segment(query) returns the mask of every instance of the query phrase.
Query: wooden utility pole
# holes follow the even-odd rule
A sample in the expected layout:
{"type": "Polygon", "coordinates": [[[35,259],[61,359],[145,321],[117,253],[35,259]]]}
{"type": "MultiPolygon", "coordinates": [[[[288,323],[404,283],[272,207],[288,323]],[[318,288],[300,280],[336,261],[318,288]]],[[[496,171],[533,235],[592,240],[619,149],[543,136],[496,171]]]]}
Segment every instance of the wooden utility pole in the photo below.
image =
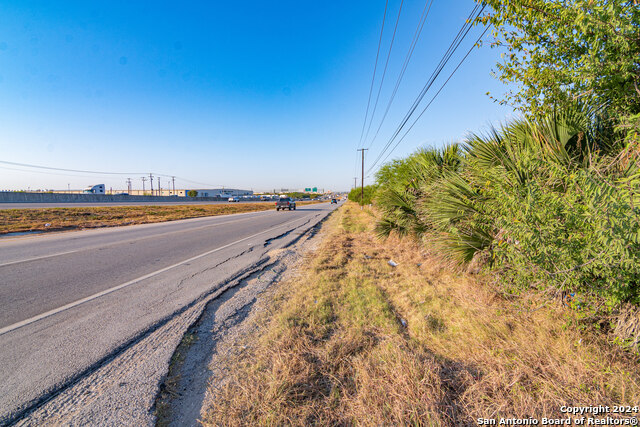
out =
{"type": "Polygon", "coordinates": [[[361,149],[357,149],[357,151],[361,151],[362,155],[362,167],[361,186],[361,209],[363,208],[364,204],[364,152],[368,150],[363,148],[361,149]]]}

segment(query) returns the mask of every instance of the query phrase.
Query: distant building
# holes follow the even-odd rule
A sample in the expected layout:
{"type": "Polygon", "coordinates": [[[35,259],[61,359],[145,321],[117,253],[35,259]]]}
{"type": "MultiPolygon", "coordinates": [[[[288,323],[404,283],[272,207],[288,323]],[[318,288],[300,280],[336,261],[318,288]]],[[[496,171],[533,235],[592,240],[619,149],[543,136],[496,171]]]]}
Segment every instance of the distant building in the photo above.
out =
{"type": "Polygon", "coordinates": [[[90,186],[84,189],[83,192],[85,194],[105,194],[105,185],[103,184],[100,184],[96,185],[90,186]]]}
{"type": "MultiPolygon", "coordinates": [[[[253,195],[253,191],[251,190],[232,189],[228,188],[222,189],[193,189],[198,192],[196,197],[219,197],[226,198],[236,196],[248,196],[253,195]]],[[[193,190],[184,189],[186,190],[176,190],[176,194],[179,196],[187,196],[188,192],[193,190]]]]}
{"type": "MultiPolygon", "coordinates": [[[[227,198],[235,196],[249,196],[254,194],[252,190],[230,189],[224,188],[226,189],[192,189],[198,193],[196,197],[220,197],[227,198]]],[[[187,197],[188,192],[193,190],[189,189],[177,189],[174,191],[171,189],[163,188],[160,190],[154,188],[152,193],[151,189],[147,188],[144,190],[132,190],[128,193],[131,195],[162,196],[170,196],[187,197]]]]}

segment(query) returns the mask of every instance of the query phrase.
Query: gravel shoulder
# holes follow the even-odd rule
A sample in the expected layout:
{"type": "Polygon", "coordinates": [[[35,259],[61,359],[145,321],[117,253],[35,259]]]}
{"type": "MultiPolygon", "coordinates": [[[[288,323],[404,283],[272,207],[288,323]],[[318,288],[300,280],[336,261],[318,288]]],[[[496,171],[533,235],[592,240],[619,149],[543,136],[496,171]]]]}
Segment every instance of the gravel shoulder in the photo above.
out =
{"type": "Polygon", "coordinates": [[[250,275],[209,303],[198,320],[188,331],[173,356],[169,372],[162,385],[156,401],[157,426],[200,426],[201,411],[209,406],[213,392],[228,381],[230,372],[234,369],[234,360],[245,351],[250,343],[249,339],[260,326],[260,322],[268,308],[272,306],[280,284],[297,275],[297,271],[305,255],[317,248],[323,238],[319,224],[289,248],[274,250],[269,253],[269,262],[259,271],[250,275]]]}

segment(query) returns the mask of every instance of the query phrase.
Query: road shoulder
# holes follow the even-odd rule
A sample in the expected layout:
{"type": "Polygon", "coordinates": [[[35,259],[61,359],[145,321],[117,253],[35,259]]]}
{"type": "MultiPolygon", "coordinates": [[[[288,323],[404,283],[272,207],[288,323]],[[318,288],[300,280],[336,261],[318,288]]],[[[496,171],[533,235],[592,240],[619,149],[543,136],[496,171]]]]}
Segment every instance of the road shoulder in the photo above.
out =
{"type": "Polygon", "coordinates": [[[162,384],[155,403],[155,415],[159,426],[200,426],[201,410],[209,407],[215,391],[228,382],[234,367],[234,360],[242,355],[251,336],[257,333],[268,310],[272,309],[282,283],[286,283],[297,275],[300,267],[319,245],[324,237],[321,222],[290,247],[269,252],[269,261],[258,271],[250,275],[209,303],[198,320],[185,334],[180,344],[172,356],[169,371],[162,384]]]}

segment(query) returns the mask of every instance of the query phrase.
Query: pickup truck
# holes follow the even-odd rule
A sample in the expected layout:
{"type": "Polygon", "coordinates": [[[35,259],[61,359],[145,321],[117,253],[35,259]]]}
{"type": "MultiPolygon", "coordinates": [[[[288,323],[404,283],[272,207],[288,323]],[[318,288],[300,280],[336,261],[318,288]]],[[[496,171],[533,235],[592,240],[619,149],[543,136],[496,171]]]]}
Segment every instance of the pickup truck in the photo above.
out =
{"type": "Polygon", "coordinates": [[[291,210],[295,210],[296,208],[296,202],[292,200],[292,199],[288,197],[283,197],[285,198],[281,198],[275,203],[276,209],[278,212],[280,209],[284,210],[286,209],[291,210]]]}

